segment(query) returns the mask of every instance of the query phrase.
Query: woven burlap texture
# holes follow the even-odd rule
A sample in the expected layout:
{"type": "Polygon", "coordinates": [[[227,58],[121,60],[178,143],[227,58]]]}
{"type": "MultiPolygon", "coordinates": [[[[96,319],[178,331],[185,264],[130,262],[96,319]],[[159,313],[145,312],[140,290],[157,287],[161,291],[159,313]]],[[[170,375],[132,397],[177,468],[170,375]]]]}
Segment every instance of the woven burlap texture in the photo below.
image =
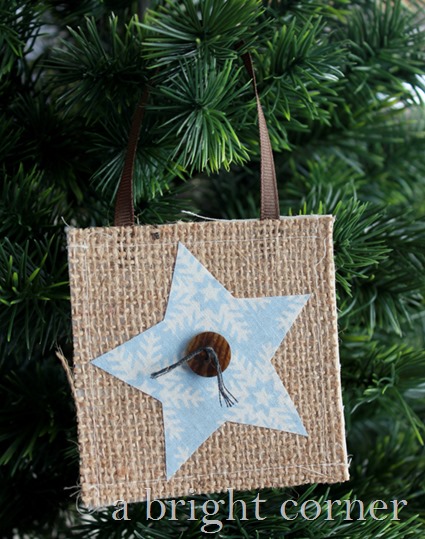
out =
{"type": "Polygon", "coordinates": [[[74,374],[80,451],[81,493],[84,504],[93,507],[113,504],[118,500],[132,502],[145,500],[149,488],[151,497],[164,498],[200,493],[220,492],[232,487],[236,490],[297,485],[313,482],[331,483],[348,480],[348,471],[340,381],[332,235],[333,219],[330,215],[261,221],[222,221],[149,226],[67,229],[68,242],[74,343],[74,374]],[[272,360],[307,429],[308,437],[257,427],[228,422],[217,430],[189,459],[168,482],[165,478],[165,454],[162,411],[160,402],[92,365],[91,360],[121,344],[161,321],[165,312],[179,240],[237,298],[304,294],[312,295],[272,360]]]}

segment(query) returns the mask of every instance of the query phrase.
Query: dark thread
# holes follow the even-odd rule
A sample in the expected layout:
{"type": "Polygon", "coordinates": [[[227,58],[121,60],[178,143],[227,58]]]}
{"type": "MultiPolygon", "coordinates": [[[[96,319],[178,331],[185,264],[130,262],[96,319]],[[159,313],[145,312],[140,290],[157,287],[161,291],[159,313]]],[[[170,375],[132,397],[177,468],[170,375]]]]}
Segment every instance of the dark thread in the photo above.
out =
{"type": "Polygon", "coordinates": [[[212,361],[217,371],[217,375],[220,405],[222,406],[222,397],[224,400],[228,408],[239,402],[226,387],[224,383],[222,370],[215,350],[211,347],[201,347],[174,363],[158,371],[151,374],[151,378],[154,379],[165,374],[186,363],[199,354],[206,351],[207,356],[206,361],[212,361]]]}

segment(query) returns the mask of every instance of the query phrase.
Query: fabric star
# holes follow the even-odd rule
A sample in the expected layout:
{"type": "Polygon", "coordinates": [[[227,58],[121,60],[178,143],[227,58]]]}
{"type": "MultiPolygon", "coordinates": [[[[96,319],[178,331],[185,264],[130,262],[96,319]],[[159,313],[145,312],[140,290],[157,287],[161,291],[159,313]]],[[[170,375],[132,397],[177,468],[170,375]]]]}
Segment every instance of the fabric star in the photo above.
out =
{"type": "Polygon", "coordinates": [[[271,362],[273,356],[308,299],[309,295],[250,298],[234,298],[190,252],[183,244],[179,243],[169,298],[164,320],[123,344],[92,361],[94,365],[162,402],[166,451],[166,472],[168,480],[213,432],[227,421],[241,423],[303,435],[307,435],[298,412],[271,362]],[[153,380],[150,375],[174,363],[184,356],[187,345],[194,336],[205,331],[219,332],[228,342],[231,349],[231,361],[223,376],[226,386],[239,402],[230,408],[220,405],[216,377],[208,378],[197,375],[185,364],[153,380]]]}

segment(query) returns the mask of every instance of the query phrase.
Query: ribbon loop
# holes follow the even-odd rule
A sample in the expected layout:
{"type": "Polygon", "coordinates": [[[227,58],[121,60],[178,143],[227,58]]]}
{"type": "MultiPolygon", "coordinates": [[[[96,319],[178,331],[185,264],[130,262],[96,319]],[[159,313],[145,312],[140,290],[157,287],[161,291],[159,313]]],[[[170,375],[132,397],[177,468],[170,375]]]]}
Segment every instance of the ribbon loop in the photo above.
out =
{"type": "MultiPolygon", "coordinates": [[[[257,105],[261,161],[261,202],[260,219],[279,219],[280,213],[275,167],[269,134],[258,91],[251,54],[248,52],[241,55],[247,71],[252,80],[257,105]]],[[[116,197],[114,226],[133,226],[135,222],[133,194],[133,180],[135,157],[146,104],[148,99],[149,91],[146,85],[141,99],[136,108],[132,122],[124,165],[116,197]]]]}

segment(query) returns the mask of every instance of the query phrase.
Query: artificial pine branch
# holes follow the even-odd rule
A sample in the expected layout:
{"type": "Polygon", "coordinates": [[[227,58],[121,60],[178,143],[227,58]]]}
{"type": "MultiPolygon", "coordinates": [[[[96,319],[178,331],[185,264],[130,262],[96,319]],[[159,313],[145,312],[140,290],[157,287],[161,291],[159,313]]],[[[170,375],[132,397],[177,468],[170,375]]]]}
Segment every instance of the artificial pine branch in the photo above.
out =
{"type": "Polygon", "coordinates": [[[262,31],[262,27],[258,27],[258,19],[262,12],[261,0],[246,0],[242,9],[238,0],[228,0],[221,2],[214,0],[206,0],[197,5],[190,0],[183,0],[179,2],[166,2],[164,6],[159,6],[157,10],[147,11],[145,22],[142,26],[146,31],[144,56],[153,62],[153,67],[159,68],[165,73],[174,71],[182,59],[203,58],[208,62],[213,58],[220,61],[235,59],[239,53],[249,49],[254,41],[256,32],[262,31]]]}
{"type": "Polygon", "coordinates": [[[76,30],[69,27],[70,39],[64,42],[64,47],[48,61],[48,66],[55,70],[54,84],[62,86],[59,99],[67,111],[76,110],[89,122],[96,118],[103,107],[112,105],[119,112],[126,110],[134,102],[131,98],[146,82],[146,66],[141,53],[143,36],[136,16],[132,17],[129,23],[123,27],[116,16],[111,16],[108,21],[108,33],[100,33],[94,18],[86,18],[84,27],[80,27],[76,30]]]}
{"type": "Polygon", "coordinates": [[[38,348],[44,351],[53,349],[60,339],[69,335],[69,293],[67,277],[67,269],[63,249],[63,236],[58,234],[49,239],[37,240],[26,240],[22,243],[13,243],[7,238],[0,242],[0,323],[3,330],[0,343],[2,356],[11,349],[10,343],[14,343],[14,352],[20,349],[22,362],[38,348]]]}

